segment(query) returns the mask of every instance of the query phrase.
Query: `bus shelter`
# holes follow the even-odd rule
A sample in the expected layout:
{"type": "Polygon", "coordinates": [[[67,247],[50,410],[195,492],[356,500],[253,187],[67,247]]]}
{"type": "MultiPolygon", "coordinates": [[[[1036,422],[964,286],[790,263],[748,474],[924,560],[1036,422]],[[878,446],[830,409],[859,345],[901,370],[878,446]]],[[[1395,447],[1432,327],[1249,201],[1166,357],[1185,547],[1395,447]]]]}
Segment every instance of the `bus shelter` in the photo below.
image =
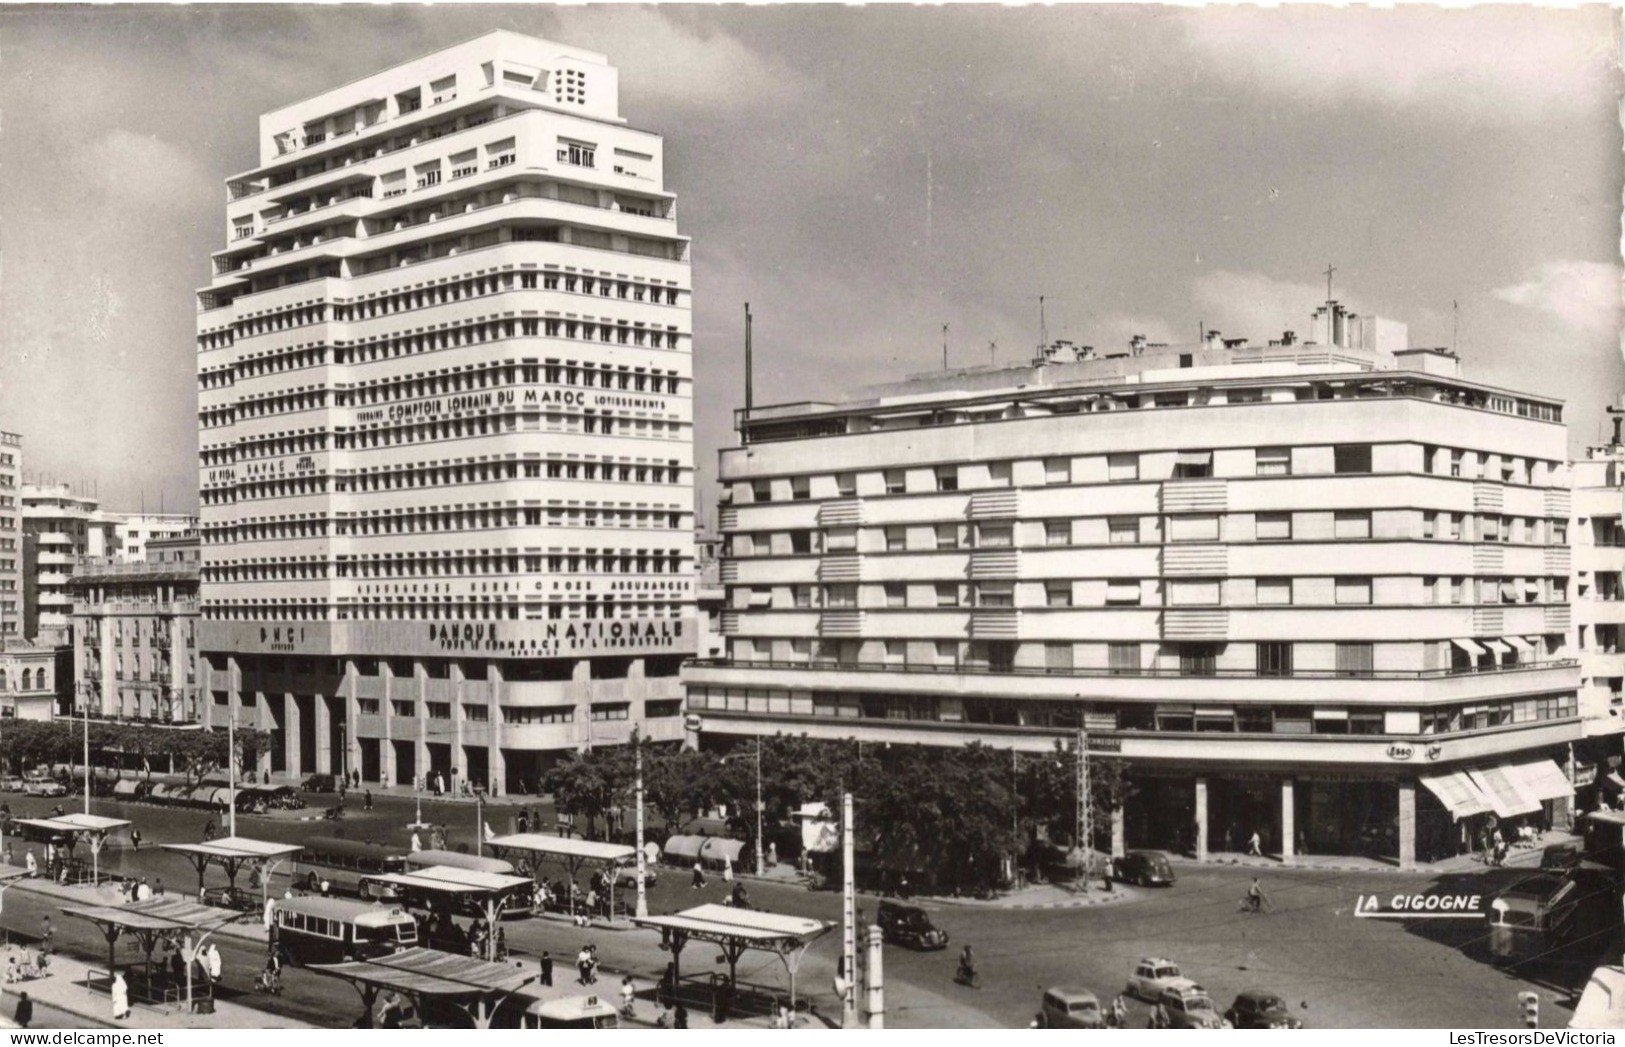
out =
{"type": "Polygon", "coordinates": [[[270,877],[277,865],[302,850],[302,846],[277,843],[232,836],[193,844],[162,844],[164,849],[183,855],[196,868],[200,895],[204,888],[205,870],[212,865],[218,865],[226,874],[229,886],[235,891],[235,878],[244,866],[251,866],[260,870],[263,889],[262,902],[268,899],[270,877]]]}
{"type": "MultiPolygon", "coordinates": [[[[504,857],[521,856],[529,858],[534,869],[544,861],[559,863],[565,867],[569,879],[574,883],[582,866],[606,866],[608,871],[609,913],[614,914],[614,891],[617,878],[615,871],[618,867],[635,860],[637,851],[631,846],[533,833],[524,833],[494,837],[485,843],[493,852],[504,857]]],[[[574,892],[570,896],[572,916],[574,912],[574,892]]]]}
{"type": "Polygon", "coordinates": [[[788,976],[791,1013],[796,1009],[796,976],[807,948],[835,925],[831,922],[715,904],[704,904],[673,915],[634,918],[634,925],[658,930],[661,935],[661,947],[672,954],[674,992],[680,977],[680,954],[690,940],[717,945],[728,963],[730,983],[737,984],[737,962],[746,951],[756,950],[774,953],[783,965],[788,976]]]}
{"type": "Polygon", "coordinates": [[[421,1016],[429,1002],[447,1002],[461,1009],[478,1029],[488,1029],[498,1008],[510,995],[539,978],[541,972],[426,948],[414,948],[361,961],[307,966],[308,971],[346,981],[360,994],[365,1008],[361,1026],[373,1028],[374,1007],[379,991],[392,991],[407,997],[421,1016]]]}
{"type": "Polygon", "coordinates": [[[486,945],[487,959],[494,959],[497,925],[510,900],[519,895],[530,894],[534,884],[529,878],[447,866],[435,866],[404,873],[382,874],[366,878],[371,881],[394,886],[406,907],[424,909],[447,916],[474,909],[482,915],[489,930],[486,945]]]}
{"type": "Polygon", "coordinates": [[[128,820],[104,817],[81,813],[73,813],[38,819],[14,819],[12,825],[18,828],[25,839],[65,848],[71,853],[80,841],[88,843],[92,858],[92,884],[99,882],[99,855],[110,836],[129,827],[132,823],[128,820]]]}
{"type": "Polygon", "coordinates": [[[185,1002],[188,1012],[193,1008],[192,964],[206,940],[222,927],[242,919],[246,914],[208,907],[184,898],[156,897],[147,900],[114,906],[101,905],[65,906],[60,909],[63,914],[78,917],[94,923],[107,941],[109,952],[109,986],[116,966],[116,942],[126,934],[133,936],[145,954],[145,978],[148,995],[152,995],[152,952],[158,940],[169,940],[179,948],[186,965],[185,1002]]]}

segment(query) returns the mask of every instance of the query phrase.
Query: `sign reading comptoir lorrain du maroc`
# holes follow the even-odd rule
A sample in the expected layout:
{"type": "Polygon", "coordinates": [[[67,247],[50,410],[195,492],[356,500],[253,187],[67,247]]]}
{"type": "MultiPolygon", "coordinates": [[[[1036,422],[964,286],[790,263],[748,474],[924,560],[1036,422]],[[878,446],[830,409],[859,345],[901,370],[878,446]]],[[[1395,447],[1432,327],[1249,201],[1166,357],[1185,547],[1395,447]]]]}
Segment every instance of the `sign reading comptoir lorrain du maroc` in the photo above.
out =
{"type": "Polygon", "coordinates": [[[210,621],[199,625],[202,648],[312,655],[340,655],[360,650],[381,655],[432,656],[585,657],[608,654],[688,653],[693,645],[693,633],[686,618],[641,618],[532,621],[239,623],[210,621]]]}

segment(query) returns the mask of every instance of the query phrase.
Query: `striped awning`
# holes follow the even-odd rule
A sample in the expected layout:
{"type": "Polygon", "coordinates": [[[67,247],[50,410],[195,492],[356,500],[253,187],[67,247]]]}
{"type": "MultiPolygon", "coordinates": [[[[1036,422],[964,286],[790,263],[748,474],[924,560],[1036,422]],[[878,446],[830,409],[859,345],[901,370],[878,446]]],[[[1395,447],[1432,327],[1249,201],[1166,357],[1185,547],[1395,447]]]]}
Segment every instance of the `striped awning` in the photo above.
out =
{"type": "Polygon", "coordinates": [[[1484,649],[1472,640],[1463,638],[1458,639],[1452,639],[1451,643],[1470,656],[1475,657],[1480,657],[1486,653],[1484,649]]]}
{"type": "Polygon", "coordinates": [[[1440,801],[1456,820],[1492,811],[1491,803],[1473,783],[1464,772],[1452,772],[1447,774],[1435,776],[1421,776],[1419,780],[1440,801]]]}
{"type": "Polygon", "coordinates": [[[1495,814],[1499,817],[1513,817],[1541,810],[1541,802],[1523,791],[1519,779],[1511,773],[1511,766],[1501,766],[1468,771],[1468,775],[1472,781],[1489,800],[1495,814]]]}

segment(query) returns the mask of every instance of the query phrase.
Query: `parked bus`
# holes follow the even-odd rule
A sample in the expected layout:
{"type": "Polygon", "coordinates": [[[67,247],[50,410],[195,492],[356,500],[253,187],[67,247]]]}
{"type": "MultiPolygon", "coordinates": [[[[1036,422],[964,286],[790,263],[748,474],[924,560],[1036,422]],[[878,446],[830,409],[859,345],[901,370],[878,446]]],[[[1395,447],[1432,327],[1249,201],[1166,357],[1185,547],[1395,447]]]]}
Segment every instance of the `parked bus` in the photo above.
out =
{"type": "Polygon", "coordinates": [[[1606,880],[1606,874],[1595,866],[1583,866],[1563,871],[1543,871],[1520,881],[1501,892],[1490,902],[1490,948],[1496,956],[1505,958],[1524,957],[1544,954],[1560,947],[1572,937],[1581,908],[1606,880]]]}
{"type": "Polygon", "coordinates": [[[311,891],[319,891],[321,882],[327,879],[332,892],[355,894],[364,898],[391,901],[396,899],[394,886],[366,879],[372,875],[406,872],[405,855],[399,849],[372,843],[317,836],[306,840],[298,857],[294,878],[296,883],[311,891]]]}
{"type": "Polygon", "coordinates": [[[291,964],[326,963],[365,959],[412,947],[418,943],[417,926],[412,916],[400,907],[350,900],[308,896],[274,901],[273,921],[276,940],[291,964]]]}
{"type": "MultiPolygon", "coordinates": [[[[429,849],[410,852],[405,855],[406,870],[410,872],[440,866],[508,876],[524,876],[516,871],[513,864],[505,860],[446,850],[429,849]]],[[[520,891],[510,896],[501,915],[506,919],[530,914],[534,908],[535,893],[533,889],[520,891]]],[[[471,909],[466,915],[479,915],[478,911],[471,909]]]]}

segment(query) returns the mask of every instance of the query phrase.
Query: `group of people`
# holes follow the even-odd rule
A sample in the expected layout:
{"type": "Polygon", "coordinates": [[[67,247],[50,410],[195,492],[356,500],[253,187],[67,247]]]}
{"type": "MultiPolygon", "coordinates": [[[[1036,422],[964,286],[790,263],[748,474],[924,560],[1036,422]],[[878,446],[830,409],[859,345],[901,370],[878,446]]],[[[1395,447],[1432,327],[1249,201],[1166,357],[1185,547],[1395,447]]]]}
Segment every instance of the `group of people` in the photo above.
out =
{"type": "Polygon", "coordinates": [[[596,971],[599,965],[597,946],[593,944],[584,944],[578,953],[576,959],[576,965],[578,972],[578,984],[585,986],[595,984],[597,980],[596,971]]]}
{"type": "Polygon", "coordinates": [[[161,878],[157,878],[153,884],[149,884],[147,877],[143,876],[138,879],[124,879],[120,885],[121,900],[126,903],[148,900],[155,897],[165,897],[165,890],[161,878]]]}
{"type": "Polygon", "coordinates": [[[50,958],[45,948],[41,945],[31,950],[18,946],[7,947],[4,980],[8,984],[46,976],[50,958]]]}

